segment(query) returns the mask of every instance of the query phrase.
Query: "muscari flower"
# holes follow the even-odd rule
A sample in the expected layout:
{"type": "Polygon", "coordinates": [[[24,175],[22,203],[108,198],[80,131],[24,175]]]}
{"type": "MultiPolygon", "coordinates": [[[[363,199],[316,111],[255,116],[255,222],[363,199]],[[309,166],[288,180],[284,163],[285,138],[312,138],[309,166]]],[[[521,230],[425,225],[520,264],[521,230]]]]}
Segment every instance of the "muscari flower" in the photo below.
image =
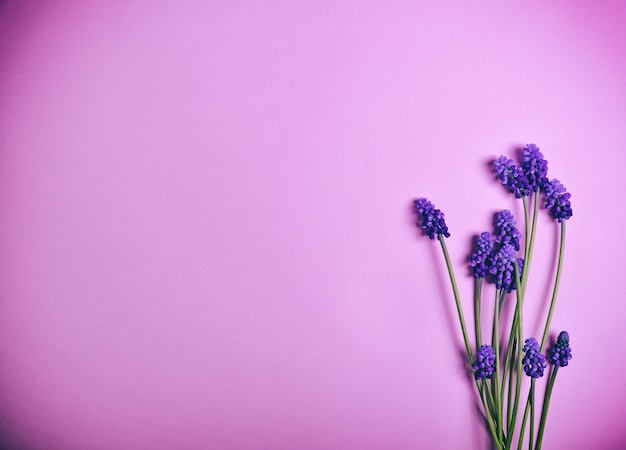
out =
{"type": "Polygon", "coordinates": [[[501,245],[512,244],[517,252],[520,248],[520,239],[523,237],[516,227],[516,221],[510,210],[503,210],[497,213],[495,230],[496,242],[501,245]]]}
{"type": "Polygon", "coordinates": [[[473,274],[474,278],[484,278],[488,273],[489,265],[489,261],[492,256],[494,242],[492,234],[488,232],[482,232],[478,238],[475,252],[470,255],[470,264],[473,269],[473,274]]]}
{"type": "Polygon", "coordinates": [[[544,158],[539,148],[534,144],[528,144],[523,150],[521,168],[527,179],[530,189],[535,192],[545,189],[548,182],[547,174],[548,168],[548,163],[544,158]]]}
{"type": "Polygon", "coordinates": [[[436,235],[442,235],[446,237],[450,237],[444,218],[444,213],[434,207],[434,206],[430,201],[425,198],[420,198],[415,201],[414,204],[416,211],[421,218],[421,222],[418,223],[430,239],[434,239],[436,235]]]}
{"type": "Polygon", "coordinates": [[[496,172],[496,176],[508,189],[512,193],[518,198],[529,195],[531,191],[528,181],[521,167],[515,164],[513,160],[504,156],[500,156],[498,159],[494,160],[492,164],[494,172],[496,172]]]}
{"type": "Polygon", "coordinates": [[[522,361],[526,375],[533,378],[539,378],[543,376],[546,365],[546,361],[544,355],[540,353],[540,348],[538,343],[535,338],[530,338],[525,341],[525,344],[523,350],[525,354],[522,361]]]}
{"type": "Polygon", "coordinates": [[[546,200],[545,208],[549,211],[551,216],[556,219],[559,223],[570,218],[573,214],[570,201],[571,194],[566,191],[566,189],[559,180],[554,179],[547,183],[545,190],[546,200]]]}
{"type": "Polygon", "coordinates": [[[571,349],[569,346],[569,335],[566,331],[562,331],[557,338],[557,342],[553,345],[549,351],[549,361],[553,364],[558,367],[564,367],[568,365],[568,361],[572,358],[571,349]]]}
{"type": "Polygon", "coordinates": [[[516,258],[515,248],[510,244],[504,244],[496,254],[494,258],[490,260],[489,272],[492,280],[496,285],[496,289],[503,289],[508,293],[516,289],[515,274],[514,276],[515,270],[514,265],[517,260],[519,272],[520,277],[523,269],[523,260],[520,258],[516,258]]]}
{"type": "Polygon", "coordinates": [[[474,375],[476,380],[486,379],[491,379],[493,374],[495,370],[495,353],[493,349],[490,345],[482,345],[480,349],[478,350],[475,362],[472,368],[474,371],[474,375]]]}

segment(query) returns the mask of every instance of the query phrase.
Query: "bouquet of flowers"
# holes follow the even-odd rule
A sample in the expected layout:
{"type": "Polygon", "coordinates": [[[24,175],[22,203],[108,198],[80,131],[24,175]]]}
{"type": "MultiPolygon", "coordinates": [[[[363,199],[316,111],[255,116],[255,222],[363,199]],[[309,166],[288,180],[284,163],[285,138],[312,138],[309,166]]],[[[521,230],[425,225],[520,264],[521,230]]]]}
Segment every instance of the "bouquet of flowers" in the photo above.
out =
{"type": "Polygon", "coordinates": [[[474,278],[474,313],[475,351],[472,351],[453,269],[445,241],[450,236],[443,213],[426,198],[418,198],[414,204],[420,228],[432,240],[437,239],[440,243],[451,283],[467,355],[468,369],[471,368],[485,421],[494,444],[499,450],[512,449],[515,433],[518,449],[522,447],[528,423],[529,449],[541,449],[551,395],[559,368],[567,366],[572,356],[567,331],[562,331],[544,354],[556,301],[563,263],[566,222],[572,215],[570,195],[559,180],[547,178],[548,164],[537,145],[529,144],[520,151],[519,165],[504,155],[492,161],[492,168],[497,178],[516,199],[521,200],[524,212],[524,235],[518,230],[516,221],[510,210],[503,210],[496,214],[493,232],[483,232],[476,238],[474,247],[469,259],[469,265],[474,278]],[[533,337],[523,337],[524,304],[541,204],[559,225],[560,242],[551,300],[540,343],[533,337]],[[495,299],[487,304],[493,309],[491,340],[483,340],[481,318],[483,306],[482,287],[484,281],[495,284],[495,299]],[[537,432],[535,430],[535,394],[537,380],[543,376],[550,362],[537,432]],[[509,296],[515,299],[515,308],[511,322],[504,324],[501,315],[503,303],[509,296]],[[522,376],[530,377],[530,386],[527,392],[523,414],[518,414],[522,397],[522,376]],[[518,417],[522,425],[517,429],[518,417]]]}

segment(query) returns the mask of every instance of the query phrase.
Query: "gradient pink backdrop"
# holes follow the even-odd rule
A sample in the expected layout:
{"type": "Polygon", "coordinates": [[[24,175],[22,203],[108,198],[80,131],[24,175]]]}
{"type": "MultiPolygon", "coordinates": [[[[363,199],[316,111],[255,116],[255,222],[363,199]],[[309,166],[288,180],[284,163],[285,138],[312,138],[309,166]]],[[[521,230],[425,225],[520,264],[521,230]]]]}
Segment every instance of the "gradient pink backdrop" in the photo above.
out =
{"type": "MultiPolygon", "coordinates": [[[[417,231],[410,208],[413,198],[426,195],[444,210],[453,236],[448,242],[467,309],[471,292],[464,261],[472,235],[490,227],[492,212],[505,207],[520,211],[489,174],[486,162],[529,142],[539,144],[550,163],[550,172],[572,191],[574,216],[569,223],[565,267],[552,331],[569,330],[575,359],[557,380],[545,440],[545,449],[626,449],[623,333],[626,314],[623,283],[626,116],[626,4],[618,1],[434,2],[3,1],[0,5],[0,429],[5,448],[35,449],[488,449],[487,436],[474,410],[473,395],[457,354],[462,342],[439,248],[417,231]]],[[[528,317],[543,315],[556,227],[543,217],[529,290],[528,317]]],[[[527,319],[525,335],[538,335],[539,326],[527,319]]]]}

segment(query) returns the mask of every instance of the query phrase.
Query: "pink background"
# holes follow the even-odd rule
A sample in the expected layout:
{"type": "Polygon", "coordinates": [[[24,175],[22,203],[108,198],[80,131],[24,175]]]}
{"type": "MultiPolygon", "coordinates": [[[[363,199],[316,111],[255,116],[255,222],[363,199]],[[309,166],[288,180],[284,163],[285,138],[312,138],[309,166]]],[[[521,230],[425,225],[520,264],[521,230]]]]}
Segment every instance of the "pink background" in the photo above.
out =
{"type": "MultiPolygon", "coordinates": [[[[462,344],[440,250],[416,229],[410,202],[425,195],[444,211],[453,236],[448,241],[469,320],[472,282],[464,266],[471,237],[490,226],[492,214],[500,208],[521,209],[494,181],[485,163],[531,141],[540,146],[550,164],[550,175],[560,179],[573,194],[574,217],[569,222],[565,267],[552,331],[569,330],[575,359],[557,378],[545,440],[545,449],[626,449],[623,333],[626,314],[623,285],[626,119],[626,4],[620,1],[402,2],[4,1],[0,5],[0,427],[4,447],[26,449],[487,449],[487,436],[474,410],[474,397],[457,354],[462,344]]],[[[545,310],[557,226],[543,214],[528,294],[525,336],[540,335],[537,319],[545,310]]]]}

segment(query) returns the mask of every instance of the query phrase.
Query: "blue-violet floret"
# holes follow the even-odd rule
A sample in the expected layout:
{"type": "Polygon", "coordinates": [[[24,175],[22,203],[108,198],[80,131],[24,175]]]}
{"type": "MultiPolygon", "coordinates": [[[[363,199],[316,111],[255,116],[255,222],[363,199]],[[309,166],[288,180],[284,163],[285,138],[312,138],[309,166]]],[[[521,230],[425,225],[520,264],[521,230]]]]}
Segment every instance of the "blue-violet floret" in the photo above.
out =
{"type": "Polygon", "coordinates": [[[476,380],[486,379],[491,379],[493,374],[495,370],[495,353],[493,349],[490,345],[482,345],[480,349],[478,350],[476,359],[472,367],[474,374],[476,380]]]}
{"type": "Polygon", "coordinates": [[[553,179],[547,184],[545,189],[546,201],[545,209],[549,210],[551,216],[556,219],[559,223],[570,218],[573,214],[570,201],[571,194],[569,193],[559,180],[553,179]]]}
{"type": "Polygon", "coordinates": [[[538,343],[535,338],[530,338],[525,341],[523,349],[524,355],[522,362],[526,375],[533,378],[539,378],[543,376],[546,365],[545,356],[540,353],[540,348],[538,343]]]}
{"type": "Polygon", "coordinates": [[[483,231],[477,239],[475,252],[470,255],[470,264],[473,269],[473,274],[474,278],[483,278],[488,274],[489,264],[489,260],[493,257],[492,255],[494,244],[494,239],[491,233],[483,231]]]}
{"type": "Polygon", "coordinates": [[[564,367],[568,365],[568,361],[572,358],[571,349],[569,345],[569,335],[566,331],[562,331],[557,338],[557,342],[553,345],[549,351],[549,361],[553,364],[558,367],[564,367]]]}
{"type": "MultiPolygon", "coordinates": [[[[489,269],[492,281],[496,284],[496,289],[503,289],[508,293],[516,289],[515,274],[516,253],[512,244],[506,244],[502,246],[493,259],[489,269]]],[[[517,259],[518,265],[521,262],[517,259]]],[[[519,268],[520,272],[523,269],[519,268]]]]}
{"type": "Polygon", "coordinates": [[[516,227],[516,221],[511,211],[505,209],[497,213],[495,230],[496,242],[501,245],[512,244],[517,252],[520,248],[520,239],[523,237],[516,227]]]}
{"type": "Polygon", "coordinates": [[[434,207],[434,206],[430,201],[425,198],[422,198],[415,200],[414,204],[416,211],[421,218],[421,222],[418,223],[430,239],[434,239],[436,235],[442,235],[446,237],[450,237],[445,221],[444,213],[434,207]]]}
{"type": "Polygon", "coordinates": [[[512,193],[518,198],[529,195],[531,191],[528,181],[521,167],[515,164],[513,160],[504,156],[501,156],[492,162],[494,172],[496,172],[496,176],[508,189],[512,193]]]}
{"type": "Polygon", "coordinates": [[[528,144],[523,150],[521,167],[528,181],[530,189],[535,192],[545,189],[548,182],[547,174],[548,168],[548,163],[544,158],[539,148],[534,144],[528,144]]]}

